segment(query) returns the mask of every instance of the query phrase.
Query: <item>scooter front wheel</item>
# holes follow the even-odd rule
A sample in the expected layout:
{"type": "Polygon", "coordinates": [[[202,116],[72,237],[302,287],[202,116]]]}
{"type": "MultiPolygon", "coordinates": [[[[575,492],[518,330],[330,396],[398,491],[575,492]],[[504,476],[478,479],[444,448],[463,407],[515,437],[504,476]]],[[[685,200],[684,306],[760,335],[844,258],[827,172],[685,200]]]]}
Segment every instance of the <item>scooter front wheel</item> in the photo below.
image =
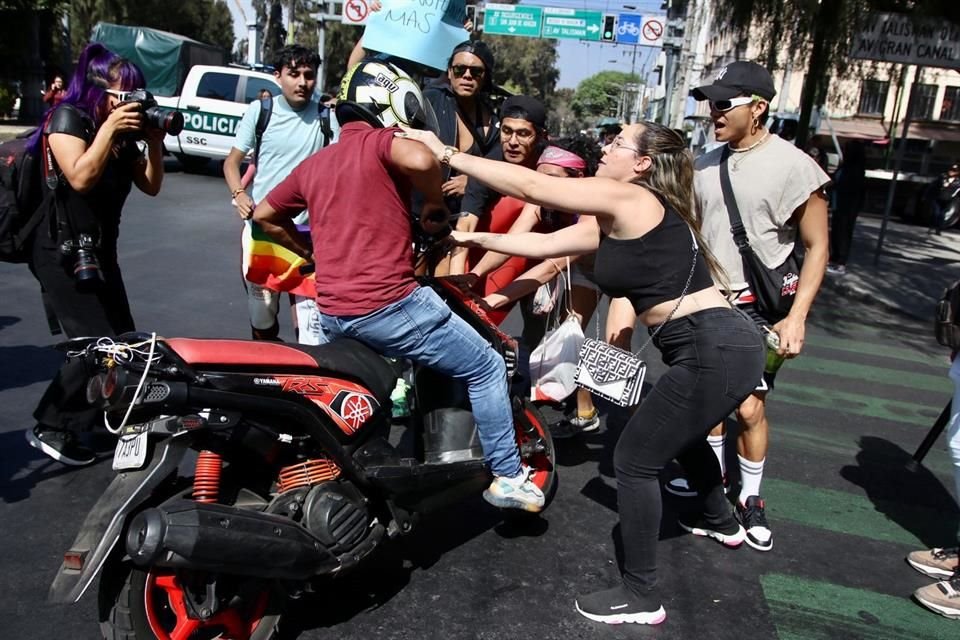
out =
{"type": "Polygon", "coordinates": [[[516,398],[514,402],[514,420],[517,443],[524,463],[533,470],[529,479],[543,492],[545,499],[544,509],[549,505],[556,493],[558,481],[556,463],[556,451],[545,418],[536,406],[529,400],[516,398]]]}

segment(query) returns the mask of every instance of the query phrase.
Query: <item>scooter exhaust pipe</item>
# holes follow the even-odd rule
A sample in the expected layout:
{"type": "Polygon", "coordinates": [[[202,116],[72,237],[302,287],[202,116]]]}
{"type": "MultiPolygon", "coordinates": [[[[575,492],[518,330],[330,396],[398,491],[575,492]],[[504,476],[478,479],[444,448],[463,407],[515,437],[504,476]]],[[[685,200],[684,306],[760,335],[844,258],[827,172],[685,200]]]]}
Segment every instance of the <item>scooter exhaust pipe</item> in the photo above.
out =
{"type": "Polygon", "coordinates": [[[126,549],[134,564],[141,566],[160,566],[192,569],[271,579],[302,579],[336,570],[340,563],[322,543],[301,526],[280,516],[215,504],[205,504],[184,500],[144,510],[131,520],[126,537],[126,549]]]}

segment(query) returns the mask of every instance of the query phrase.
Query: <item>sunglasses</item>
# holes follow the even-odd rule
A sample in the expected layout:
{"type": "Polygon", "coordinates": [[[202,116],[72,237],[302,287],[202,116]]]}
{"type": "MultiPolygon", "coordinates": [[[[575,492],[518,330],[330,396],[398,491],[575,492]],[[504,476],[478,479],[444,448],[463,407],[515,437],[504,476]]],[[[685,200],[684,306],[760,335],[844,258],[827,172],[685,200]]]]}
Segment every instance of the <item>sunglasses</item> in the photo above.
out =
{"type": "Polygon", "coordinates": [[[737,97],[727,100],[710,101],[709,104],[711,110],[721,112],[726,112],[736,107],[749,104],[753,102],[758,98],[755,96],[745,97],[737,97]]]}
{"type": "Polygon", "coordinates": [[[108,89],[104,89],[105,93],[109,94],[117,98],[121,102],[126,102],[129,96],[133,92],[129,91],[124,91],[108,89]]]}
{"type": "Polygon", "coordinates": [[[481,78],[485,73],[485,68],[481,66],[474,66],[455,64],[450,67],[455,77],[459,78],[465,75],[468,70],[473,78],[481,78]]]}

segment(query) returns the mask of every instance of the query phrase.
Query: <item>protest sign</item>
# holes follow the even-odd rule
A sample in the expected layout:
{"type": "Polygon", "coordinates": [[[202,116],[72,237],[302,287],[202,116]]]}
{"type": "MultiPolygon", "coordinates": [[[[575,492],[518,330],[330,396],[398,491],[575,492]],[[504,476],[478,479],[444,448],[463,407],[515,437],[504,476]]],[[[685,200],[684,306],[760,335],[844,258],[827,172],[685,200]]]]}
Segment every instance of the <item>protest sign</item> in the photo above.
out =
{"type": "Polygon", "coordinates": [[[464,0],[383,0],[383,9],[369,16],[364,34],[364,48],[409,60],[440,70],[445,70],[452,50],[456,45],[468,39],[469,35],[463,27],[466,12],[464,0]]]}

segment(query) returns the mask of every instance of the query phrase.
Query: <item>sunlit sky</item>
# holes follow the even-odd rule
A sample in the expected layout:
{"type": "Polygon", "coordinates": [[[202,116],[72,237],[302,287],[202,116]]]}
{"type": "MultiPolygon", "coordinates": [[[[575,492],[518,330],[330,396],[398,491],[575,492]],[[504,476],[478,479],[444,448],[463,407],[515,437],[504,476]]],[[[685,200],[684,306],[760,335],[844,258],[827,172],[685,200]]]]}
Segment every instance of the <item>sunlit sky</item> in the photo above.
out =
{"type": "MultiPolygon", "coordinates": [[[[587,43],[576,40],[560,40],[558,45],[560,76],[558,88],[575,88],[580,81],[600,71],[611,70],[630,72],[632,66],[639,73],[646,73],[652,67],[659,49],[600,43],[587,43]]],[[[662,0],[628,0],[622,3],[603,0],[524,0],[521,4],[556,7],[589,9],[609,13],[659,14],[662,0]]],[[[246,27],[237,6],[237,0],[226,0],[234,19],[235,34],[238,39],[246,37],[246,27]]],[[[248,19],[254,15],[250,0],[239,0],[248,19]]]]}

